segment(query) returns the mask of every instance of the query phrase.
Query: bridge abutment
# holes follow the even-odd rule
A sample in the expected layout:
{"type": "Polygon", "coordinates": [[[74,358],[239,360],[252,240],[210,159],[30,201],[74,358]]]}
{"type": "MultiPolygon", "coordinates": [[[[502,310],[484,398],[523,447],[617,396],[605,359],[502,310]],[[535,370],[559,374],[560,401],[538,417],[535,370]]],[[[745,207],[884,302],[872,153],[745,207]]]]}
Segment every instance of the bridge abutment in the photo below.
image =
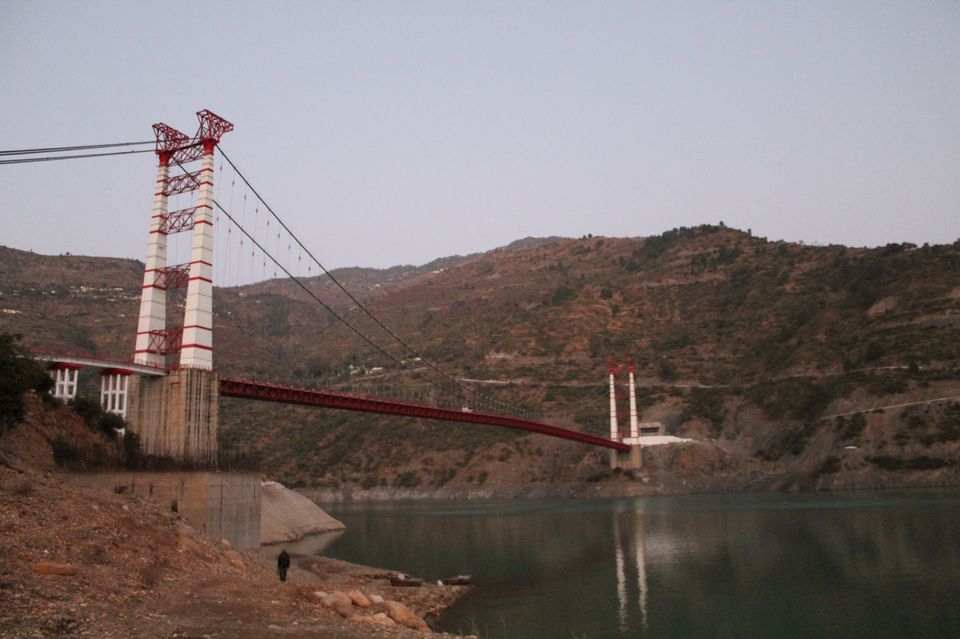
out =
{"type": "Polygon", "coordinates": [[[131,377],[128,389],[127,420],[131,428],[140,438],[141,449],[144,454],[168,457],[181,461],[216,462],[219,401],[219,375],[213,371],[201,369],[178,369],[163,377],[131,377]]]}

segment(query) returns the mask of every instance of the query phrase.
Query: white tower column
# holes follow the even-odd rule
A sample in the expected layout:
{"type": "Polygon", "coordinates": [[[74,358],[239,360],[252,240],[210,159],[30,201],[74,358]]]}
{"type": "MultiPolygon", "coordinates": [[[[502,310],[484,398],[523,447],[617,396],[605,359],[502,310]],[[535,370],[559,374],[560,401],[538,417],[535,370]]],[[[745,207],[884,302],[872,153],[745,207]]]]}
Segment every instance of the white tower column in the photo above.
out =
{"type": "Polygon", "coordinates": [[[200,187],[198,207],[196,211],[186,303],[180,360],[181,367],[207,369],[213,369],[212,346],[213,319],[212,314],[214,236],[213,232],[214,166],[213,144],[206,146],[199,175],[200,187]]]}
{"type": "MultiPolygon", "coordinates": [[[[634,370],[632,365],[629,370],[629,379],[630,425],[630,436],[634,441],[639,437],[638,428],[638,416],[636,398],[634,375],[634,370]]],[[[640,442],[633,441],[634,445],[635,444],[640,442]]]]}
{"type": "Polygon", "coordinates": [[[614,373],[612,370],[609,374],[610,396],[610,440],[619,441],[619,430],[617,421],[615,387],[615,380],[614,373]]]}
{"type": "Polygon", "coordinates": [[[161,331],[166,329],[166,290],[154,287],[156,271],[167,266],[167,235],[161,230],[168,212],[168,196],[164,193],[169,173],[169,167],[166,158],[161,158],[157,173],[156,187],[150,229],[135,350],[134,362],[162,366],[166,363],[164,353],[150,352],[151,331],[161,331]]]}

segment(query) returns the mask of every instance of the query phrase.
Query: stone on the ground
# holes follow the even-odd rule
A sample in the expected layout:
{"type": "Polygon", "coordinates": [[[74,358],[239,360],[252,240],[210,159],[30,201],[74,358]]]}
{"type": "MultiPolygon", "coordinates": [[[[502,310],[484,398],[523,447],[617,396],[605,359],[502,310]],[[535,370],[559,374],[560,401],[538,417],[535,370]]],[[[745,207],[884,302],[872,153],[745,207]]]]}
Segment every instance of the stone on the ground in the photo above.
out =
{"type": "Polygon", "coordinates": [[[325,607],[333,610],[343,617],[348,618],[353,616],[353,607],[351,598],[342,592],[336,591],[327,595],[321,599],[321,604],[325,607]]]}
{"type": "Polygon", "coordinates": [[[367,608],[372,605],[372,601],[359,590],[352,590],[347,593],[353,604],[361,608],[367,608]]]}
{"type": "Polygon", "coordinates": [[[180,532],[178,538],[178,551],[181,553],[185,553],[191,555],[201,555],[203,552],[197,541],[187,534],[180,532]]]}
{"type": "Polygon", "coordinates": [[[226,559],[236,568],[244,568],[245,565],[243,561],[242,557],[238,551],[232,550],[225,550],[223,554],[226,559]]]}
{"type": "Polygon", "coordinates": [[[373,594],[369,596],[370,601],[374,604],[380,604],[384,602],[384,598],[382,596],[375,594],[373,594]]]}
{"type": "Polygon", "coordinates": [[[79,570],[79,566],[75,564],[62,563],[47,561],[39,561],[32,566],[35,573],[45,575],[70,576],[76,575],[79,570]]]}
{"type": "Polygon", "coordinates": [[[413,629],[423,632],[428,632],[429,628],[424,620],[416,614],[405,605],[399,602],[386,600],[377,606],[382,607],[385,613],[398,624],[413,629]]]}
{"type": "Polygon", "coordinates": [[[373,624],[391,627],[397,624],[388,616],[384,613],[378,613],[372,616],[355,615],[349,619],[352,621],[373,624]]]}

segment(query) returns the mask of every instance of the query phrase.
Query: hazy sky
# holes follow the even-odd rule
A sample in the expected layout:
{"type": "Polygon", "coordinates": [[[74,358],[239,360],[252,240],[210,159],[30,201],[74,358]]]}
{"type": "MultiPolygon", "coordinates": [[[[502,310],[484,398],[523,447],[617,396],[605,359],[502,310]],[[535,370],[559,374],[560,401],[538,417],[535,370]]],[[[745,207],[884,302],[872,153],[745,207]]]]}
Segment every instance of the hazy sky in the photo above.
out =
{"type": "MultiPolygon", "coordinates": [[[[723,222],[774,239],[863,246],[902,241],[944,243],[960,238],[960,1],[563,2],[57,2],[0,0],[0,149],[152,139],[151,124],[161,120],[192,134],[197,110],[207,107],[236,123],[222,145],[260,191],[327,266],[422,263],[439,256],[490,249],[528,235],[649,235],[682,225],[723,222]]],[[[144,258],[155,174],[155,157],[148,155],[0,167],[0,243],[25,250],[144,258]]]]}

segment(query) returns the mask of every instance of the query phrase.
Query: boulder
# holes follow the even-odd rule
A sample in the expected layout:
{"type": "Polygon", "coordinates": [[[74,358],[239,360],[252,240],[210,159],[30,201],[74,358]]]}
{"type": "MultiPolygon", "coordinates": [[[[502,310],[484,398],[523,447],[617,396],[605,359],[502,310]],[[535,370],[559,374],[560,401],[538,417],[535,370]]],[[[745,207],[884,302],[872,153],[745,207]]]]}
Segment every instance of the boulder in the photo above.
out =
{"type": "Polygon", "coordinates": [[[369,596],[370,601],[374,604],[380,604],[384,602],[384,598],[382,596],[375,594],[373,594],[369,596]]]}
{"type": "Polygon", "coordinates": [[[372,616],[359,615],[355,615],[349,618],[352,621],[373,624],[391,627],[396,626],[396,623],[388,616],[384,613],[380,612],[372,616]]]}
{"type": "Polygon", "coordinates": [[[62,563],[47,561],[39,561],[32,566],[35,573],[44,575],[73,576],[77,574],[79,570],[79,566],[75,564],[62,563]]]}
{"type": "Polygon", "coordinates": [[[350,597],[340,591],[336,591],[321,598],[320,602],[323,606],[336,612],[343,617],[348,618],[354,615],[353,610],[352,601],[350,597]]]}
{"type": "Polygon", "coordinates": [[[361,608],[367,608],[371,606],[373,602],[359,590],[352,590],[347,593],[354,605],[361,608]]]}
{"type": "Polygon", "coordinates": [[[380,608],[392,619],[398,624],[409,628],[423,632],[429,632],[429,628],[424,620],[416,614],[405,605],[399,602],[388,600],[376,605],[380,608]]]}

